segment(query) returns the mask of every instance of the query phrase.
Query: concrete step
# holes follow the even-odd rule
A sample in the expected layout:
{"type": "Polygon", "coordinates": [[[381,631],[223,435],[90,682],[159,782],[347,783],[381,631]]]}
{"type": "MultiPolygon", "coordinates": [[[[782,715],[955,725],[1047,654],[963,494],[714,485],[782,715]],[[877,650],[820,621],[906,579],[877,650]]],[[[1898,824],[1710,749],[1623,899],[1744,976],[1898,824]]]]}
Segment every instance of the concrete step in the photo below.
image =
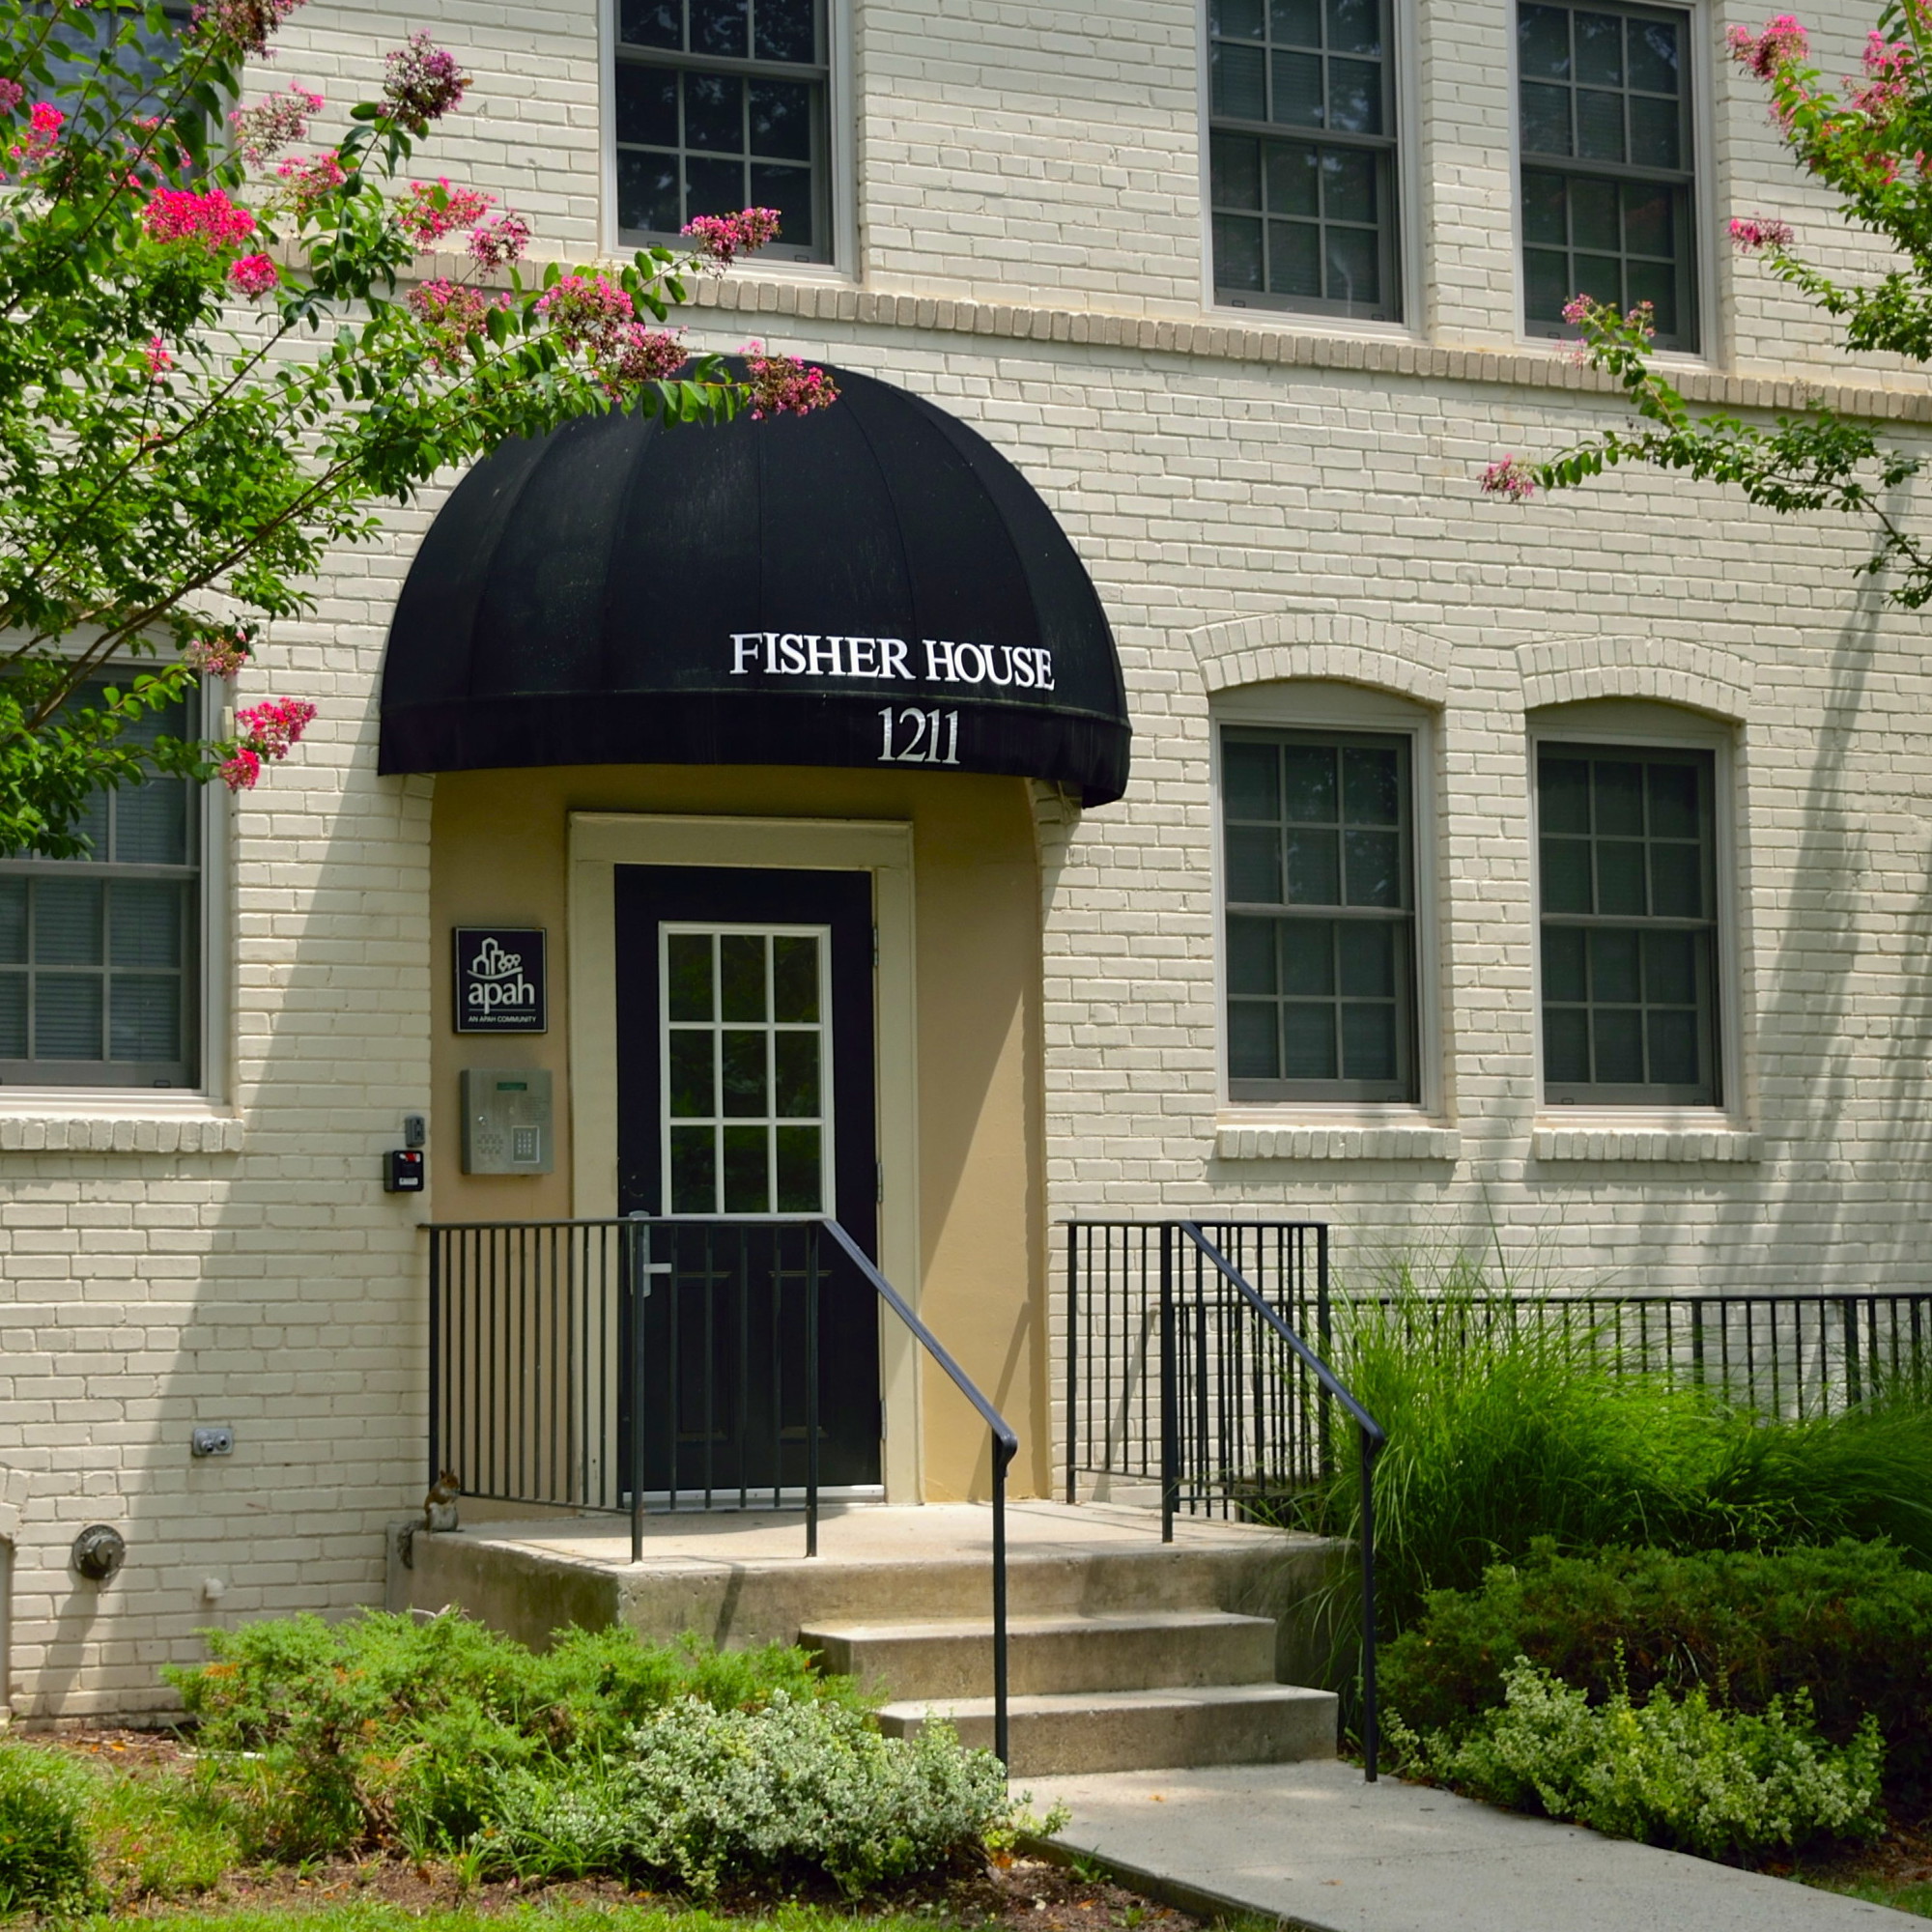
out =
{"type": "MultiPolygon", "coordinates": [[[[1337,1701],[1333,1693],[1293,1685],[1248,1685],[1018,1696],[1009,1698],[1010,1767],[1014,1776],[1330,1759],[1336,1753],[1337,1701]]],[[[950,1718],[965,1744],[990,1748],[993,1743],[993,1705],[990,1697],[888,1703],[877,1715],[886,1734],[910,1738],[934,1715],[950,1718]]]]}
{"type": "MultiPolygon", "coordinates": [[[[1273,1619],[1206,1609],[1012,1617],[1009,1621],[1009,1684],[1014,1694],[1129,1690],[1272,1683],[1275,1673],[1276,1630],[1273,1619]]],[[[867,1686],[905,1702],[971,1697],[990,1684],[993,1655],[990,1618],[885,1623],[820,1624],[801,1630],[800,1643],[820,1653],[828,1669],[856,1676],[867,1686]]]]}

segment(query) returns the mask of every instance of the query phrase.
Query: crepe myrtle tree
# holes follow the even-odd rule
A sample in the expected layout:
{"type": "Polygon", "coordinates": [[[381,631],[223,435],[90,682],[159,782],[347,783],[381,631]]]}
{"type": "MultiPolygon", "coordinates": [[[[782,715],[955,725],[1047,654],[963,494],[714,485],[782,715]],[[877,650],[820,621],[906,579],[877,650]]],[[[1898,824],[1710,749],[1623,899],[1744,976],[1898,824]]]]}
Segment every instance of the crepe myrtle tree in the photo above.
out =
{"type": "MultiPolygon", "coordinates": [[[[1833,90],[1810,63],[1807,32],[1794,16],[1778,15],[1755,32],[1734,25],[1727,31],[1731,57],[1769,88],[1771,115],[1796,158],[1838,196],[1841,214],[1878,238],[1893,254],[1893,265],[1867,281],[1840,282],[1805,261],[1788,221],[1759,213],[1729,221],[1732,245],[1814,302],[1832,320],[1851,352],[1887,352],[1921,363],[1932,361],[1932,0],[1895,0],[1867,38],[1861,73],[1833,90]]],[[[1861,575],[1896,571],[1888,595],[1911,610],[1932,601],[1932,535],[1911,522],[1897,493],[1919,469],[1918,459],[1886,443],[1872,427],[1817,404],[1767,423],[1691,408],[1653,360],[1649,305],[1623,312],[1579,291],[1563,312],[1578,331],[1577,358],[1616,379],[1638,424],[1602,432],[1542,461],[1507,454],[1483,471],[1483,490],[1520,502],[1540,490],[1576,486],[1615,465],[1640,463],[1736,487],[1753,503],[1781,513],[1837,510],[1869,523],[1876,542],[1861,575]]]]}
{"type": "Polygon", "coordinates": [[[694,220],[683,249],[647,248],[626,263],[524,269],[531,230],[490,196],[446,179],[406,180],[416,146],[471,85],[456,58],[418,32],[388,54],[380,95],[350,107],[342,139],[305,147],[323,98],[295,83],[249,102],[243,80],[299,0],[207,0],[186,21],[114,0],[0,0],[0,854],[83,857],[82,816],[98,792],[163,772],[245,789],[295,745],[316,710],[303,696],[262,697],[186,737],[159,732],[163,714],[201,681],[233,679],[262,647],[263,626],[309,608],[309,585],[328,548],[373,535],[381,504],[404,502],[436,472],[585,414],[620,409],[687,423],[813,410],[835,399],[825,373],[752,345],[742,371],[689,350],[667,321],[696,272],[722,270],[777,235],[775,213],[756,209],[694,220]],[[420,255],[462,258],[462,273],[424,277],[420,255]]]}

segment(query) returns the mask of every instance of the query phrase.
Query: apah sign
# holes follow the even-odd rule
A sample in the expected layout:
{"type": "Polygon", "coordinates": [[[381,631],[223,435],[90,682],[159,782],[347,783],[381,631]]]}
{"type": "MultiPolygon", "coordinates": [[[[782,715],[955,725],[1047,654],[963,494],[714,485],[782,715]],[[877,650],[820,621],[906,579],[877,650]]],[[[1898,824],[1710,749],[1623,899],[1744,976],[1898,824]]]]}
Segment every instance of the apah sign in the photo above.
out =
{"type": "Polygon", "coordinates": [[[453,931],[455,975],[454,1030],[459,1033],[544,1033],[547,1029],[545,930],[525,928],[457,928],[453,931]]]}

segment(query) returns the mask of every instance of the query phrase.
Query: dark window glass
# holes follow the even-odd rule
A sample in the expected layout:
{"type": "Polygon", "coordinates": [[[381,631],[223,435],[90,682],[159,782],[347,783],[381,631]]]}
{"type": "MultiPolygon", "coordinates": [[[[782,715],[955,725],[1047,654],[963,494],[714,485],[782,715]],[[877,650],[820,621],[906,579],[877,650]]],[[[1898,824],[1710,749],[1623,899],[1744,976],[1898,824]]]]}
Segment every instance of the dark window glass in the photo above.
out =
{"type": "Polygon", "coordinates": [[[767,252],[783,259],[826,260],[829,232],[828,135],[824,0],[624,0],[620,13],[614,126],[619,223],[628,234],[673,237],[696,215],[734,212],[746,206],[775,207],[781,215],[781,238],[767,252]]]}
{"type": "Polygon", "coordinates": [[[1717,1048],[1714,774],[1713,753],[1545,744],[1537,760],[1542,915],[1542,994],[1546,1097],[1553,1102],[1714,1104],[1720,1098],[1717,1048]]]}
{"type": "Polygon", "coordinates": [[[1222,300],[1394,320],[1401,314],[1395,258],[1394,122],[1384,0],[1211,0],[1208,9],[1210,81],[1210,188],[1215,287],[1222,300]],[[1315,138],[1282,138],[1288,128],[1315,138]]]}
{"type": "Polygon", "coordinates": [[[1532,333],[1574,334],[1561,311],[1579,293],[1627,310],[1648,301],[1661,346],[1694,349],[1697,341],[1691,217],[1692,171],[1688,15],[1661,11],[1521,3],[1518,17],[1525,319],[1532,333]]]}
{"type": "MultiPolygon", "coordinates": [[[[95,848],[89,859],[0,861],[0,1080],[18,1085],[189,1086],[197,1079],[198,918],[200,887],[195,787],[185,779],[156,778],[97,797],[82,824],[95,848]]],[[[183,704],[145,716],[128,734],[142,742],[190,732],[190,706],[183,704]]]]}
{"type": "Polygon", "coordinates": [[[1236,1099],[1307,1098],[1413,1099],[1416,1095],[1413,1004],[1414,938],[1409,758],[1406,739],[1349,733],[1324,735],[1229,728],[1222,737],[1222,810],[1228,913],[1225,942],[1230,1094],[1236,1099]]]}

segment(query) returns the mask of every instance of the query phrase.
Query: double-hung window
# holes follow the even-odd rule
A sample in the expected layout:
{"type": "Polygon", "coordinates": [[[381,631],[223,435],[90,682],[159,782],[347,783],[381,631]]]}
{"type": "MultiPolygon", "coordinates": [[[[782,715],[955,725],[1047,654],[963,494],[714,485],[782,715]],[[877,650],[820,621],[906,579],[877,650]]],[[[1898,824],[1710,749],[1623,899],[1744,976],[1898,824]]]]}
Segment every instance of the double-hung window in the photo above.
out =
{"type": "Polygon", "coordinates": [[[1216,300],[1388,321],[1401,319],[1396,250],[1395,110],[1389,0],[1208,0],[1212,256],[1216,300]]]}
{"type": "MultiPolygon", "coordinates": [[[[159,776],[97,797],[79,827],[93,841],[93,856],[78,860],[0,859],[0,1080],[10,1085],[153,1087],[193,1087],[199,1079],[198,1015],[201,871],[199,788],[187,779],[159,776]]],[[[128,732],[136,740],[190,734],[188,703],[147,713],[128,732]]]]}
{"type": "Polygon", "coordinates": [[[1557,1104],[1716,1104],[1720,1100],[1715,812],[1716,757],[1709,750],[1644,749],[1545,741],[1537,749],[1545,1099],[1557,1104]]]}
{"type": "Polygon", "coordinates": [[[1415,1037],[1415,919],[1410,740],[1402,734],[1270,731],[1230,726],[1223,731],[1221,768],[1226,912],[1227,1059],[1230,1099],[1415,1100],[1417,1094],[1415,1037]]]}
{"type": "Polygon", "coordinates": [[[1556,5],[1521,0],[1517,14],[1525,322],[1532,334],[1566,333],[1562,309],[1578,293],[1626,310],[1648,301],[1660,346],[1687,349],[1697,347],[1693,222],[1693,165],[1689,14],[1657,8],[1556,5]]]}
{"type": "Polygon", "coordinates": [[[766,257],[810,261],[830,260],[828,0],[618,0],[614,74],[615,187],[619,228],[630,241],[672,238],[694,217],[765,206],[780,211],[781,236],[766,257]]]}

